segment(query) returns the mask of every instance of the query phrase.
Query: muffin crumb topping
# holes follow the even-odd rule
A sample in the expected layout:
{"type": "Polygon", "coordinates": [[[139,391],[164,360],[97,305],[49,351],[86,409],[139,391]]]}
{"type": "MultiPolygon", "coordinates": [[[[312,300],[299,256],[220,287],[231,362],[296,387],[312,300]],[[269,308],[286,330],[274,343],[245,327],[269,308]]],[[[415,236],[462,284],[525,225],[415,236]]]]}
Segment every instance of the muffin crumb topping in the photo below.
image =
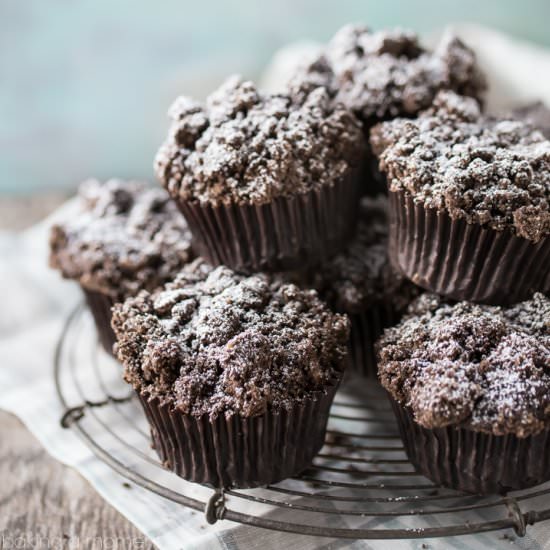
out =
{"type": "Polygon", "coordinates": [[[307,66],[301,67],[291,79],[290,86],[295,93],[306,93],[320,84],[331,90],[337,102],[341,102],[354,112],[368,126],[381,119],[413,115],[430,106],[438,90],[449,89],[462,94],[480,98],[486,87],[485,79],[477,65],[474,53],[452,34],[446,34],[433,52],[427,51],[420,46],[416,33],[399,29],[391,29],[374,32],[362,25],[346,25],[337,32],[320,57],[307,66]]]}
{"type": "Polygon", "coordinates": [[[86,289],[103,293],[116,300],[135,294],[142,289],[152,290],[170,280],[173,274],[195,257],[191,247],[191,235],[185,220],[165,191],[160,188],[154,188],[142,182],[112,179],[104,183],[94,180],[85,181],[79,188],[80,211],[78,217],[52,227],[50,238],[50,265],[61,271],[64,277],[77,280],[86,289]]]}
{"type": "Polygon", "coordinates": [[[390,192],[405,191],[428,208],[447,211],[452,218],[461,218],[472,224],[478,224],[500,231],[508,229],[518,236],[536,243],[550,234],[550,142],[530,125],[517,120],[495,119],[482,116],[476,101],[448,92],[440,92],[435,99],[433,107],[425,111],[416,119],[397,119],[379,124],[372,129],[370,141],[374,152],[379,158],[380,170],[386,174],[390,192]]]}
{"type": "Polygon", "coordinates": [[[380,380],[387,391],[401,404],[410,408],[417,422],[428,429],[454,425],[498,435],[514,434],[519,437],[527,437],[548,428],[550,421],[550,299],[542,294],[535,294],[532,299],[507,308],[461,302],[451,305],[435,295],[425,294],[411,305],[408,316],[397,326],[386,330],[378,343],[380,380]]]}
{"type": "Polygon", "coordinates": [[[395,271],[390,265],[387,254],[388,227],[387,212],[387,198],[381,195],[375,198],[365,197],[360,201],[359,220],[356,236],[344,250],[322,265],[316,272],[313,279],[313,285],[325,300],[338,311],[349,313],[360,313],[376,302],[390,302],[398,313],[404,311],[417,292],[417,288],[403,276],[395,271]]]}
{"type": "Polygon", "coordinates": [[[247,277],[238,275],[226,267],[210,268],[199,259],[185,269],[158,294],[144,292],[114,307],[113,327],[117,336],[118,356],[125,367],[125,378],[140,393],[159,398],[185,414],[199,415],[240,414],[246,417],[259,415],[270,409],[288,408],[318,391],[322,392],[344,367],[350,325],[346,316],[334,314],[319,300],[315,291],[305,291],[292,284],[285,284],[278,278],[260,274],[247,277]]]}
{"type": "Polygon", "coordinates": [[[367,145],[354,115],[341,105],[332,105],[327,89],[317,87],[304,96],[261,94],[253,83],[233,76],[211,95],[204,106],[186,97],[179,97],[169,111],[172,124],[168,137],[156,156],[155,166],[158,177],[174,198],[216,205],[231,202],[251,204],[263,204],[281,196],[290,196],[335,183],[351,174],[359,165],[367,145]]]}

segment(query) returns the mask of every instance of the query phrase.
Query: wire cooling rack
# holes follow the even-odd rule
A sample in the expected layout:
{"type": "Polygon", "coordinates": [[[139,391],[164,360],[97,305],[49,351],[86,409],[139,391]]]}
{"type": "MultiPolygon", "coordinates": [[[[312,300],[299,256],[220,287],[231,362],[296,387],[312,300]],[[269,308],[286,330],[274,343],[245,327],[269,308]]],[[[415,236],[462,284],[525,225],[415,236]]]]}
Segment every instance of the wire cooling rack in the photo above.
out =
{"type": "Polygon", "coordinates": [[[525,534],[527,526],[550,518],[550,483],[503,496],[479,497],[439,487],[415,473],[404,452],[387,399],[376,385],[357,380],[344,384],[337,394],[331,413],[325,445],[308,470],[278,484],[259,489],[218,491],[186,481],[163,469],[151,447],[147,422],[136,399],[132,397],[121,377],[121,366],[99,347],[89,312],[80,304],[68,318],[57,347],[55,359],[55,380],[59,398],[66,412],[61,419],[62,426],[75,430],[98,457],[127,479],[161,496],[196,510],[204,510],[208,523],[224,519],[264,528],[295,533],[350,539],[403,539],[448,536],[486,532],[512,528],[520,537],[525,534]]]}

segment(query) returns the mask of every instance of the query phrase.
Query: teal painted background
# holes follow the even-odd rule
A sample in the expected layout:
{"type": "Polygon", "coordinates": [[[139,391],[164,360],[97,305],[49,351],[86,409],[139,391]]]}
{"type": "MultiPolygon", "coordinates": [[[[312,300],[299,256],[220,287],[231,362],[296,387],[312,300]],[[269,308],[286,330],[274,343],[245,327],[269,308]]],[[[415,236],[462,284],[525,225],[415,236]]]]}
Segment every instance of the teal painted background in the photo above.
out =
{"type": "Polygon", "coordinates": [[[364,21],[374,28],[401,25],[426,34],[451,22],[478,22],[542,44],[550,45],[550,2],[546,0],[332,0],[278,0],[274,2],[247,0],[220,1],[54,0],[0,0],[0,194],[25,194],[31,191],[74,187],[80,180],[92,175],[101,178],[112,176],[152,178],[152,159],[167,127],[165,112],[172,99],[181,92],[203,97],[229,73],[238,72],[255,79],[276,49],[288,42],[304,38],[325,41],[345,22],[364,21]]]}

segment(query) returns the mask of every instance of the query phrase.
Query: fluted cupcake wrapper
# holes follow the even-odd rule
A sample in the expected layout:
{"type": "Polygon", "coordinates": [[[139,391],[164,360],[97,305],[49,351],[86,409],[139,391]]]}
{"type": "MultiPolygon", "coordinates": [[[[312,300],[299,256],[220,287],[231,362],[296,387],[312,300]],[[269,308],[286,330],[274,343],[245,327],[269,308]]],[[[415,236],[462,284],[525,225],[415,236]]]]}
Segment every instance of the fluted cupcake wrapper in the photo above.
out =
{"type": "Polygon", "coordinates": [[[507,305],[530,298],[535,291],[548,291],[550,284],[550,237],[535,243],[516,236],[509,231],[498,231],[475,224],[468,224],[464,219],[452,219],[447,213],[416,204],[410,194],[400,191],[389,193],[390,211],[389,256],[393,266],[418,285],[431,291],[458,300],[464,300],[499,305],[507,305]]]}
{"type": "Polygon", "coordinates": [[[380,301],[372,304],[364,312],[348,314],[351,322],[350,343],[350,353],[349,370],[367,378],[377,379],[377,363],[375,349],[375,344],[377,340],[382,334],[384,329],[397,323],[401,316],[396,312],[394,307],[389,303],[380,301]]]}
{"type": "Polygon", "coordinates": [[[308,467],[323,445],[329,413],[339,380],[327,385],[325,392],[316,392],[303,401],[295,404],[288,410],[269,411],[259,416],[245,418],[236,414],[227,417],[223,414],[213,418],[207,415],[195,416],[182,413],[145,394],[138,395],[149,422],[154,446],[164,466],[189,481],[210,485],[217,488],[248,488],[272,484],[299,473],[308,467]]]}
{"type": "Polygon", "coordinates": [[[212,265],[225,265],[235,270],[244,272],[267,271],[282,271],[301,268],[321,262],[340,250],[354,234],[358,203],[358,175],[354,173],[331,186],[326,186],[287,198],[279,197],[269,203],[260,205],[234,204],[215,206],[188,201],[176,201],[186,219],[192,233],[196,250],[212,265]]]}
{"type": "Polygon", "coordinates": [[[512,490],[524,489],[550,480],[550,428],[535,435],[521,438],[511,434],[503,436],[498,436],[465,428],[449,427],[432,429],[424,428],[416,422],[410,410],[392,399],[392,405],[397,418],[400,432],[408,456],[418,472],[440,485],[467,492],[480,494],[503,493],[512,490]]]}
{"type": "Polygon", "coordinates": [[[103,347],[109,354],[113,355],[113,346],[116,340],[115,334],[111,326],[111,309],[114,303],[112,298],[100,292],[88,290],[83,288],[84,295],[88,306],[93,316],[100,341],[103,347]]]}

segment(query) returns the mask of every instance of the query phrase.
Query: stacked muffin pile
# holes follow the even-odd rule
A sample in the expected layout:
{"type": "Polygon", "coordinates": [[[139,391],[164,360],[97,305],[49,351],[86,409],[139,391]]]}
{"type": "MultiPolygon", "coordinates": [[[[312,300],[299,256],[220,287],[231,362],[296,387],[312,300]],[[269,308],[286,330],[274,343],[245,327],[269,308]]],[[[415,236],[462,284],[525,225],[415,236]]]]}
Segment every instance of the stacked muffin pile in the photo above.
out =
{"type": "Polygon", "coordinates": [[[536,291],[548,291],[550,268],[550,144],[542,134],[521,122],[483,117],[476,102],[449,92],[439,92],[433,106],[413,121],[398,119],[375,126],[371,132],[371,143],[388,178],[391,222],[389,252],[393,264],[414,282],[439,295],[423,295],[411,308],[410,315],[397,326],[387,330],[379,343],[379,372],[382,383],[392,396],[409,456],[420,471],[443,484],[479,493],[523,488],[550,478],[550,300],[536,291]]]}
{"type": "Polygon", "coordinates": [[[433,53],[422,49],[415,35],[400,31],[371,32],[364,27],[348,26],[341,30],[315,61],[297,71],[284,94],[264,94],[251,83],[232,76],[203,104],[182,96],[170,107],[171,127],[154,165],[167,193],[132,182],[87,183],[82,190],[82,215],[52,231],[52,265],[83,286],[105,346],[123,363],[125,380],[135,388],[150,423],[154,445],[164,464],[186,479],[222,487],[252,487],[276,482],[306,468],[323,444],[329,409],[346,367],[366,377],[378,375],[392,399],[409,456],[420,472],[443,484],[477,493],[524,487],[550,479],[550,301],[543,293],[550,291],[550,144],[531,124],[511,119],[495,120],[482,115],[481,102],[485,84],[472,52],[455,38],[445,38],[433,53]]]}

